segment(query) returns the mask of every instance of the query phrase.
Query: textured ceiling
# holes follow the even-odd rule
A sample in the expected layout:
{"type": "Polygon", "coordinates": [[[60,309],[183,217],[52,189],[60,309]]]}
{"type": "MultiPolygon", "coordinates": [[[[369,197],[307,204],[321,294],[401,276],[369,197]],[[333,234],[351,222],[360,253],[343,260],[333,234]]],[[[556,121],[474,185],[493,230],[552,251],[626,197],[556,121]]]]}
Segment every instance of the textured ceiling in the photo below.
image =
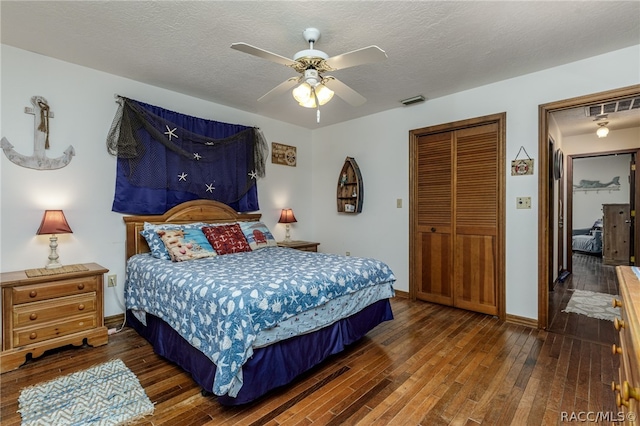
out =
{"type": "Polygon", "coordinates": [[[615,2],[579,1],[575,2],[517,1],[510,2],[346,1],[163,1],[159,2],[125,1],[96,2],[92,1],[1,1],[0,6],[2,43],[88,67],[312,129],[395,108],[405,108],[398,101],[420,94],[430,99],[638,44],[640,40],[640,1],[615,2]],[[375,44],[387,52],[387,61],[335,71],[334,75],[366,98],[367,102],[359,107],[352,107],[337,97],[322,108],[321,124],[317,124],[315,111],[299,107],[288,92],[269,104],[258,103],[257,99],[283,81],[297,74],[290,68],[230,49],[231,42],[245,42],[289,58],[307,46],[301,31],[312,26],[321,29],[321,36],[315,47],[332,56],[375,44]]]}

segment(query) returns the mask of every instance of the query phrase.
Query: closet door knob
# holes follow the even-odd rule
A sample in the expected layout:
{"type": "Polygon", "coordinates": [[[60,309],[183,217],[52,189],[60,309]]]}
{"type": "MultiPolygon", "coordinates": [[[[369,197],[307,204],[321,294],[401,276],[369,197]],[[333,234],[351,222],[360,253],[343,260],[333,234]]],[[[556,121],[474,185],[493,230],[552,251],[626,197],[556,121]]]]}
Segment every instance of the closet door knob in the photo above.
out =
{"type": "Polygon", "coordinates": [[[618,354],[622,354],[622,348],[613,344],[612,347],[612,354],[614,355],[618,354]]]}
{"type": "Polygon", "coordinates": [[[615,299],[612,299],[612,305],[614,308],[618,307],[622,307],[623,305],[621,301],[617,299],[613,298],[615,299]]]}

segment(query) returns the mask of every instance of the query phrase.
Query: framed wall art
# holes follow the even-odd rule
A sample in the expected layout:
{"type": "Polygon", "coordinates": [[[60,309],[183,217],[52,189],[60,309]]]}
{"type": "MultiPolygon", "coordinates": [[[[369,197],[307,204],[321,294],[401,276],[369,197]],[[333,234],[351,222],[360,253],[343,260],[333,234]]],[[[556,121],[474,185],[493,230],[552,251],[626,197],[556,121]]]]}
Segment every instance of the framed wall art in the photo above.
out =
{"type": "Polygon", "coordinates": [[[285,165],[295,167],[297,163],[297,156],[296,147],[278,143],[272,141],[272,163],[277,164],[285,165]]]}

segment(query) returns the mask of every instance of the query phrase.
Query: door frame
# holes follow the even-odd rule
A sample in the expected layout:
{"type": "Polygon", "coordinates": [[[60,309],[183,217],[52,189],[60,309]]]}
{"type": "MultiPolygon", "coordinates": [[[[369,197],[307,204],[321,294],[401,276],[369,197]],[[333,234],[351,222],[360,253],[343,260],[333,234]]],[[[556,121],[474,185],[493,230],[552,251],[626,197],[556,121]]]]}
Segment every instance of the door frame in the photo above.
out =
{"type": "MultiPolygon", "coordinates": [[[[594,153],[583,153],[570,155],[566,157],[567,173],[567,188],[573,187],[573,162],[577,159],[604,157],[615,155],[630,155],[632,162],[640,152],[640,148],[635,149],[626,149],[611,151],[606,151],[594,153]]],[[[565,222],[566,226],[564,237],[568,243],[572,237],[573,221],[573,191],[567,191],[566,212],[566,218],[565,222]]],[[[567,259],[566,263],[568,271],[573,272],[572,253],[573,255],[572,245],[567,243],[566,246],[567,259]]],[[[635,195],[633,180],[630,184],[629,203],[632,210],[634,209],[635,195]]],[[[633,250],[634,244],[634,228],[632,225],[631,229],[630,250],[633,250]]],[[[630,175],[632,179],[634,177],[630,175]]]]}
{"type": "MultiPolygon", "coordinates": [[[[547,280],[549,268],[554,264],[552,258],[554,254],[550,247],[550,241],[553,237],[554,229],[550,229],[548,225],[549,205],[549,171],[540,170],[538,174],[538,198],[539,202],[538,211],[538,328],[544,329],[548,328],[548,301],[549,297],[547,280]]],[[[640,84],[627,87],[539,105],[539,147],[538,152],[539,164],[548,166],[550,162],[549,142],[549,125],[550,114],[556,111],[584,106],[597,103],[618,100],[629,97],[640,96],[640,84]]],[[[637,227],[634,238],[635,247],[639,247],[637,227]]],[[[639,205],[638,194],[636,194],[636,206],[639,205]]]]}

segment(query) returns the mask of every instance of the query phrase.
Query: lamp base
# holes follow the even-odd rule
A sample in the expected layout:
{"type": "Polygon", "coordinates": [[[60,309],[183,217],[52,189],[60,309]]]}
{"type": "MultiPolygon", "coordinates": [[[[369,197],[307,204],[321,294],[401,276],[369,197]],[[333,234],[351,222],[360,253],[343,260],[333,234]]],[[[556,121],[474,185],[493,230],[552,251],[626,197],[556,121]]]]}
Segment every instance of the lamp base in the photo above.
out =
{"type": "Polygon", "coordinates": [[[284,242],[290,242],[292,241],[290,237],[290,226],[287,222],[286,227],[286,232],[284,240],[284,242]]]}
{"type": "Polygon", "coordinates": [[[57,253],[57,248],[58,246],[57,241],[57,237],[55,234],[50,236],[50,253],[48,257],[49,261],[45,267],[47,269],[54,269],[59,268],[63,266],[58,260],[59,256],[57,253]]]}

